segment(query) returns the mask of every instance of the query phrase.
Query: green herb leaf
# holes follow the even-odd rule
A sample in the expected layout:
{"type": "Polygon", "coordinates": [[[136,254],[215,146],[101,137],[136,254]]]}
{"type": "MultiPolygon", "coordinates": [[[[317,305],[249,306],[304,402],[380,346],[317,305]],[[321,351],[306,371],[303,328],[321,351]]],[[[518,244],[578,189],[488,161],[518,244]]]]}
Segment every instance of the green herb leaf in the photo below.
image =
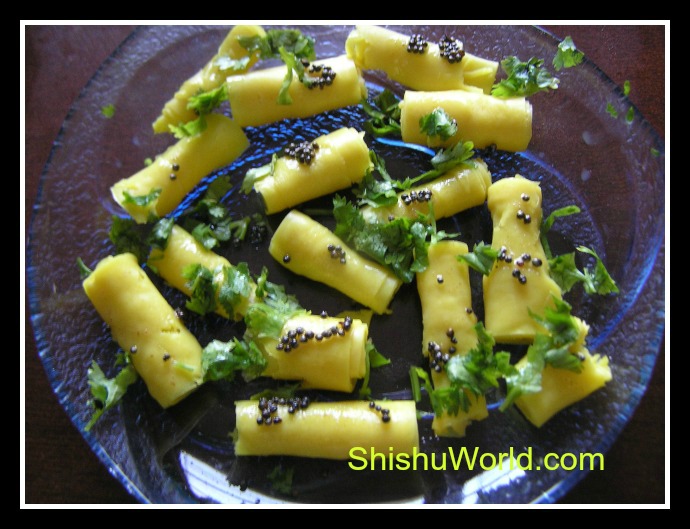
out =
{"type": "Polygon", "coordinates": [[[207,125],[203,114],[196,119],[185,123],[181,123],[177,126],[170,124],[168,128],[176,139],[182,139],[194,136],[204,131],[207,125]]]}
{"type": "Polygon", "coordinates": [[[217,288],[213,281],[214,277],[214,273],[207,268],[197,263],[188,265],[183,268],[182,275],[187,281],[187,285],[192,292],[191,298],[186,303],[186,307],[190,310],[198,314],[203,316],[216,310],[217,306],[216,296],[217,288]]]}
{"type": "Polygon", "coordinates": [[[162,218],[154,224],[147,238],[146,243],[152,247],[164,250],[167,248],[168,241],[175,223],[173,218],[162,218]]]}
{"type": "Polygon", "coordinates": [[[228,99],[227,88],[226,84],[224,83],[216,88],[198,94],[190,97],[187,104],[187,108],[192,110],[200,116],[210,113],[221,105],[225,101],[228,99]]]}
{"type": "Polygon", "coordinates": [[[618,118],[618,112],[615,108],[612,103],[608,102],[606,107],[606,111],[610,116],[614,118],[618,118]]]}
{"type": "Polygon", "coordinates": [[[371,102],[365,99],[361,102],[362,108],[369,118],[364,124],[365,130],[374,136],[384,136],[393,134],[399,136],[401,132],[400,117],[401,119],[400,99],[390,89],[384,89],[379,95],[373,98],[371,102]]]}
{"type": "Polygon", "coordinates": [[[202,367],[205,381],[232,380],[237,372],[241,372],[245,381],[249,381],[260,376],[266,368],[267,362],[260,350],[253,342],[244,342],[236,339],[226,342],[213,339],[202,351],[202,367]]]}
{"type": "Polygon", "coordinates": [[[541,59],[531,58],[526,62],[520,61],[516,56],[509,56],[501,61],[501,66],[508,77],[493,85],[491,95],[504,98],[523,96],[527,97],[541,91],[546,91],[558,88],[560,80],[554,76],[543,67],[544,60],[541,59]]]}
{"type": "Polygon", "coordinates": [[[147,241],[146,227],[138,224],[132,218],[122,218],[117,216],[113,216],[109,233],[109,238],[114,245],[116,254],[127,253],[131,253],[135,255],[140,264],[146,262],[150,249],[149,245],[147,241]]]}
{"type": "Polygon", "coordinates": [[[546,257],[551,260],[552,254],[547,236],[553,225],[556,219],[576,214],[581,212],[580,208],[574,205],[569,205],[553,211],[547,218],[543,220],[540,229],[540,241],[545,252],[546,257]]]}
{"type": "Polygon", "coordinates": [[[623,93],[626,97],[630,94],[631,88],[631,84],[629,80],[625,80],[627,81],[624,81],[623,89],[623,93]]]}
{"type": "Polygon", "coordinates": [[[250,294],[254,282],[250,274],[247,263],[241,262],[235,266],[223,268],[224,278],[220,286],[218,294],[219,303],[231,317],[235,312],[235,308],[239,306],[250,294]]]}
{"type": "Polygon", "coordinates": [[[559,43],[556,54],[553,59],[552,63],[556,71],[559,71],[563,68],[568,68],[573,67],[581,63],[585,54],[578,50],[577,49],[571,37],[568,36],[559,43]]]}
{"type": "Polygon", "coordinates": [[[252,57],[247,56],[236,59],[230,57],[226,55],[222,55],[217,57],[214,63],[220,71],[242,72],[246,70],[252,57]]]}
{"type": "Polygon", "coordinates": [[[280,49],[282,48],[300,58],[311,60],[315,59],[315,40],[311,37],[303,34],[300,30],[292,29],[283,30],[277,29],[269,29],[264,36],[239,37],[238,42],[245,49],[250,52],[258,52],[261,60],[280,58],[280,49]]]}
{"type": "Polygon", "coordinates": [[[615,281],[608,272],[603,262],[593,250],[583,246],[579,246],[576,250],[594,257],[595,261],[594,269],[587,267],[582,270],[577,268],[574,252],[557,256],[553,258],[549,259],[550,275],[556,282],[564,293],[570,291],[575,284],[582,283],[586,294],[596,294],[605,295],[618,293],[619,289],[615,281]]]}
{"type": "Polygon", "coordinates": [[[471,268],[479,272],[484,275],[489,275],[499,254],[498,250],[494,249],[482,241],[475,244],[472,252],[457,256],[458,260],[465,263],[471,268]]]}
{"type": "Polygon", "coordinates": [[[82,281],[88,277],[89,277],[92,272],[92,270],[88,268],[80,257],[78,257],[77,260],[77,265],[79,270],[80,276],[80,278],[82,281]]]}
{"type": "Polygon", "coordinates": [[[131,195],[128,191],[123,191],[124,200],[122,201],[126,204],[133,204],[141,207],[145,207],[156,201],[160,195],[162,190],[160,188],[151,190],[147,195],[131,195]]]}
{"type": "Polygon", "coordinates": [[[276,154],[273,154],[270,163],[260,167],[248,170],[242,182],[241,190],[243,193],[248,194],[252,191],[253,187],[256,182],[273,175],[275,171],[275,164],[278,158],[276,154]]]}
{"type": "Polygon", "coordinates": [[[627,111],[625,119],[626,119],[626,122],[629,126],[634,120],[634,109],[633,107],[629,107],[628,111],[627,111]]]}
{"type": "Polygon", "coordinates": [[[109,104],[102,107],[101,110],[102,115],[107,118],[111,118],[113,117],[115,112],[115,108],[114,104],[109,104]]]}
{"type": "Polygon", "coordinates": [[[136,381],[138,377],[133,365],[129,364],[119,371],[115,377],[108,379],[96,361],[92,361],[91,367],[87,370],[88,383],[90,387],[93,398],[90,402],[94,410],[92,415],[89,421],[85,427],[85,431],[89,431],[102,415],[107,411],[112,408],[121,400],[129,386],[136,381]]]}
{"type": "Polygon", "coordinates": [[[336,196],[334,200],[334,208],[333,212],[336,222],[335,234],[356,249],[389,269],[404,282],[409,283],[414,279],[416,273],[424,270],[428,263],[427,238],[432,232],[432,227],[418,220],[414,221],[406,218],[399,218],[386,223],[372,222],[365,220],[358,208],[342,197],[336,196]]]}
{"type": "Polygon", "coordinates": [[[271,483],[272,489],[276,492],[287,495],[292,495],[292,490],[295,467],[290,467],[284,469],[282,465],[278,465],[267,476],[271,483]]]}
{"type": "Polygon", "coordinates": [[[455,135],[458,129],[457,121],[449,115],[444,109],[439,107],[435,109],[429,114],[422,116],[419,121],[420,131],[430,137],[434,137],[439,136],[443,142],[455,135]]]}
{"type": "Polygon", "coordinates": [[[371,395],[371,388],[369,387],[370,373],[371,369],[381,367],[390,364],[391,360],[382,355],[377,349],[369,337],[365,346],[366,357],[365,358],[365,376],[358,392],[360,399],[368,399],[371,395]]]}

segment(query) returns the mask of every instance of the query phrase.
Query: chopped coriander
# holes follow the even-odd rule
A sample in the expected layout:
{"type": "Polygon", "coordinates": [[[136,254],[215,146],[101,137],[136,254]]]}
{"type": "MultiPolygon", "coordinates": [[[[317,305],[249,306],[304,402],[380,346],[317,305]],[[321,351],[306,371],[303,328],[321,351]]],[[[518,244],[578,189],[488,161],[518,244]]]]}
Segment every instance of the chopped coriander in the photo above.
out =
{"type": "Polygon", "coordinates": [[[197,264],[186,265],[183,269],[182,275],[187,281],[187,286],[192,292],[191,297],[186,303],[186,307],[190,310],[202,316],[215,311],[217,307],[216,292],[217,294],[217,287],[214,283],[214,273],[207,268],[197,263],[197,264]]]}
{"type": "Polygon", "coordinates": [[[547,91],[553,89],[557,89],[560,81],[543,67],[544,60],[532,57],[526,62],[520,61],[516,56],[509,56],[501,61],[501,66],[508,77],[493,85],[491,93],[494,96],[504,98],[522,96],[527,97],[541,91],[547,91]]]}
{"type": "Polygon", "coordinates": [[[104,413],[115,406],[123,397],[128,387],[137,380],[138,376],[132,364],[128,364],[117,373],[114,377],[109,379],[95,361],[92,361],[91,367],[88,370],[87,377],[93,398],[90,402],[94,410],[90,419],[84,429],[88,432],[102,415],[104,413]]]}
{"type": "Polygon", "coordinates": [[[626,113],[625,119],[627,124],[631,124],[634,120],[634,109],[631,105],[626,113]]]}
{"type": "Polygon", "coordinates": [[[626,97],[630,94],[631,88],[631,84],[629,80],[625,80],[623,86],[623,93],[626,97]]]}
{"type": "Polygon", "coordinates": [[[203,114],[196,119],[186,123],[181,123],[177,126],[170,124],[169,129],[170,131],[176,139],[182,139],[200,134],[202,132],[206,129],[206,121],[203,114]]]}
{"type": "Polygon", "coordinates": [[[235,309],[247,299],[251,292],[254,282],[250,274],[247,263],[242,262],[234,266],[223,268],[223,281],[219,287],[218,296],[218,301],[228,314],[231,316],[235,313],[235,309]]]}
{"type": "Polygon", "coordinates": [[[138,224],[132,219],[113,216],[109,233],[109,238],[114,245],[116,254],[127,253],[131,253],[135,255],[140,264],[146,262],[150,249],[147,240],[146,227],[138,224]]]}
{"type": "Polygon", "coordinates": [[[222,84],[217,88],[191,96],[187,104],[187,108],[192,110],[200,116],[211,112],[222,104],[222,102],[227,100],[228,97],[226,84],[222,84]]]}
{"type": "Polygon", "coordinates": [[[400,100],[390,89],[384,89],[379,95],[373,98],[371,102],[365,99],[361,103],[363,110],[370,117],[364,124],[365,130],[374,136],[383,136],[391,134],[397,135],[401,135],[401,127],[400,122],[401,114],[401,110],[399,106],[400,100]]]}
{"type": "Polygon", "coordinates": [[[358,392],[359,397],[362,399],[369,399],[371,395],[371,388],[369,387],[370,373],[371,369],[381,367],[390,364],[391,360],[382,355],[377,349],[369,337],[365,346],[365,376],[358,392]]]}
{"type": "Polygon", "coordinates": [[[653,157],[659,157],[661,153],[660,152],[657,148],[652,147],[651,149],[650,147],[650,152],[653,157]]]}
{"type": "Polygon", "coordinates": [[[92,272],[92,270],[88,268],[80,257],[78,257],[77,260],[77,265],[79,270],[80,276],[82,280],[86,279],[92,272]]]}
{"type": "Polygon", "coordinates": [[[601,295],[614,294],[618,293],[619,289],[616,283],[608,272],[600,257],[592,250],[583,246],[579,246],[576,250],[594,257],[595,261],[594,270],[587,267],[581,271],[577,268],[574,252],[557,256],[553,258],[549,259],[550,273],[552,278],[556,281],[563,292],[568,292],[576,283],[583,283],[584,290],[588,294],[597,294],[601,295]]]}
{"type": "Polygon", "coordinates": [[[113,117],[115,112],[115,108],[114,104],[109,104],[102,107],[101,110],[102,115],[107,118],[111,118],[113,117]]]}
{"type": "Polygon", "coordinates": [[[559,71],[563,68],[568,68],[573,67],[581,63],[585,54],[578,50],[570,36],[566,36],[558,45],[558,48],[556,54],[553,59],[552,63],[556,71],[559,71]]]}
{"type": "Polygon", "coordinates": [[[228,342],[213,340],[203,349],[201,362],[205,381],[232,380],[239,370],[246,382],[260,376],[265,369],[267,362],[257,345],[253,342],[244,342],[235,338],[228,342]]]}
{"type": "Polygon", "coordinates": [[[484,275],[489,275],[499,254],[498,250],[495,249],[481,241],[481,242],[475,244],[472,251],[466,254],[458,255],[457,258],[460,261],[465,262],[468,266],[484,275]]]}
{"type": "Polygon", "coordinates": [[[278,158],[277,154],[272,154],[271,162],[263,166],[257,168],[251,169],[246,173],[242,183],[241,190],[243,193],[248,194],[252,191],[253,187],[256,182],[273,175],[275,171],[275,164],[278,158]]]}
{"type": "Polygon", "coordinates": [[[292,495],[292,490],[295,467],[284,468],[279,463],[267,476],[270,481],[272,489],[276,492],[287,495],[292,495]]]}
{"type": "Polygon", "coordinates": [[[615,108],[612,103],[608,102],[606,107],[606,111],[611,117],[616,118],[618,117],[618,112],[615,108]]]}
{"type": "Polygon", "coordinates": [[[443,142],[455,135],[458,129],[457,121],[453,118],[442,108],[438,107],[428,114],[421,117],[419,121],[420,131],[430,137],[434,137],[438,136],[443,142]]]}
{"type": "Polygon", "coordinates": [[[144,195],[131,195],[128,191],[123,191],[124,200],[122,201],[126,204],[133,204],[142,207],[146,207],[157,200],[162,190],[159,188],[155,189],[152,189],[148,194],[144,195]]]}
{"type": "Polygon", "coordinates": [[[552,254],[548,240],[547,235],[551,229],[556,219],[559,218],[576,214],[581,212],[580,208],[574,205],[569,205],[553,211],[547,218],[543,220],[540,229],[540,241],[544,250],[545,254],[548,259],[552,259],[552,254]]]}
{"type": "Polygon", "coordinates": [[[144,161],[144,166],[148,166],[152,164],[154,160],[150,157],[146,157],[144,161]]]}

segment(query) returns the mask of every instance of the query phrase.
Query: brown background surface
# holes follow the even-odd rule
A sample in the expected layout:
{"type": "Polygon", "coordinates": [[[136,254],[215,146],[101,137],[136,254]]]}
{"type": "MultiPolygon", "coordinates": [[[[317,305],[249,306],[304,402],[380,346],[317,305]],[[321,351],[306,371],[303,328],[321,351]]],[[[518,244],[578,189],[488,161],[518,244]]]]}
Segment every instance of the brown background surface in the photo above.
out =
{"type": "MultiPolygon", "coordinates": [[[[25,504],[96,504],[135,503],[133,499],[100,462],[67,417],[53,393],[38,356],[27,306],[25,313],[25,374],[24,408],[25,412],[25,438],[19,440],[25,451],[25,467],[19,470],[23,478],[25,504]]],[[[74,100],[102,62],[132,30],[134,26],[25,26],[25,201],[26,243],[40,176],[62,122],[74,100]]],[[[560,503],[654,504],[669,503],[666,487],[665,422],[665,354],[663,346],[648,389],[633,417],[605,458],[605,470],[592,472],[562,499],[560,503]]],[[[570,35],[578,47],[618,85],[630,79],[632,90],[629,97],[661,137],[665,139],[666,47],[665,26],[542,26],[560,38],[570,35]]]]}

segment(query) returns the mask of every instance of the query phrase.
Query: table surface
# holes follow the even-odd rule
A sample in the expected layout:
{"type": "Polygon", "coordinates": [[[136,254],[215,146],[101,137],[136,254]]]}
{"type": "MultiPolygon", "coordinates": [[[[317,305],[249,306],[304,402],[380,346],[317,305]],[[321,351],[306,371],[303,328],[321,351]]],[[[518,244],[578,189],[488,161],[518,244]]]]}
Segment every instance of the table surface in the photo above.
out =
{"type": "MultiPolygon", "coordinates": [[[[48,504],[130,504],[136,502],[101,463],[72,424],[53,393],[38,355],[31,325],[27,298],[24,294],[24,370],[25,394],[20,396],[24,413],[24,466],[21,470],[20,495],[23,505],[48,504]]],[[[40,176],[63,120],[76,97],[100,65],[132,30],[133,26],[50,26],[26,25],[25,30],[25,191],[25,248],[40,176]]],[[[663,345],[647,391],[634,415],[606,456],[606,470],[591,472],[558,503],[567,504],[668,504],[667,469],[665,346],[663,345]]],[[[579,48],[618,85],[629,79],[632,88],[629,98],[664,140],[666,131],[667,53],[669,25],[640,26],[542,26],[561,39],[569,34],[579,48]]]]}

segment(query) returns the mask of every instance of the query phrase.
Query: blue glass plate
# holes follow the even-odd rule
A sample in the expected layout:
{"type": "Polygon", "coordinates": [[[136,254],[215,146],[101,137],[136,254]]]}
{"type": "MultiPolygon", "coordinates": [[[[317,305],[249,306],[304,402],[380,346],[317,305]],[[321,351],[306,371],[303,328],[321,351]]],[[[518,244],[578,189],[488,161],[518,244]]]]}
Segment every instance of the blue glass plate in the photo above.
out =
{"type": "MultiPolygon", "coordinates": [[[[109,186],[141,169],[145,159],[163,151],[173,140],[168,136],[153,136],[151,125],[169,96],[213,55],[229,28],[192,26],[164,27],[138,28],[104,64],[72,107],[45,169],[31,227],[28,261],[31,313],[40,355],[61,405],[99,458],[138,501],[156,503],[243,502],[362,503],[394,502],[457,503],[519,503],[556,501],[585,475],[586,471],[497,469],[406,471],[353,471],[343,462],[281,458],[235,458],[229,433],[234,429],[233,402],[274,384],[269,381],[208,384],[172,410],[161,410],[140,383],[131,387],[121,405],[104,416],[90,432],[83,432],[91,413],[86,372],[93,359],[110,372],[118,349],[83,292],[76,264],[77,257],[91,266],[113,251],[108,235],[112,215],[123,214],[110,197],[109,186]],[[277,491],[268,476],[277,467],[295,470],[290,494],[277,491]],[[100,108],[113,103],[118,111],[111,120],[101,119],[100,108]]],[[[568,204],[577,204],[583,213],[560,220],[554,230],[555,244],[570,248],[580,244],[596,249],[621,288],[619,296],[587,298],[575,292],[566,298],[591,326],[589,349],[610,358],[614,379],[606,387],[559,414],[537,430],[515,410],[503,413],[493,409],[488,419],[472,425],[462,440],[434,438],[429,418],[419,420],[423,449],[428,453],[447,452],[451,448],[496,454],[530,447],[536,464],[548,453],[606,452],[631,416],[647,386],[659,350],[664,326],[664,175],[663,143],[638,113],[630,126],[605,114],[606,103],[624,104],[623,92],[587,59],[579,67],[559,72],[560,88],[554,93],[533,95],[534,135],[527,153],[482,152],[495,180],[518,173],[541,183],[546,213],[568,204]]],[[[392,316],[374,318],[370,336],[393,364],[373,371],[371,385],[376,397],[409,398],[408,366],[421,364],[421,314],[414,285],[407,285],[395,297],[392,316]]],[[[553,57],[558,41],[534,27],[472,26],[394,27],[408,34],[416,32],[438,39],[444,32],[462,39],[470,53],[497,60],[519,52],[520,57],[553,57]]],[[[294,137],[309,138],[347,124],[361,129],[364,113],[354,106],[307,120],[295,120],[247,130],[252,146],[240,159],[218,173],[230,174],[238,184],[246,170],[269,161],[270,154],[294,137]]],[[[283,284],[309,309],[333,313],[352,308],[351,302],[329,289],[295,277],[272,261],[265,244],[220,249],[231,262],[247,261],[254,273],[267,265],[272,281],[283,284]]],[[[369,139],[371,147],[388,160],[393,174],[417,174],[428,168],[429,153],[369,139]]],[[[486,209],[477,208],[446,221],[469,244],[491,238],[486,209]]],[[[318,57],[341,55],[350,26],[305,26],[300,29],[316,38],[318,57]]],[[[241,326],[211,316],[203,320],[188,314],[186,323],[204,345],[212,338],[227,339],[242,332],[241,326]]],[[[377,72],[364,72],[371,95],[387,87],[402,96],[403,89],[377,72]]],[[[226,202],[237,214],[257,211],[258,202],[233,190],[226,202]]],[[[173,306],[184,306],[184,297],[158,281],[159,287],[173,306]]],[[[473,281],[475,308],[482,315],[480,282],[473,281]]],[[[316,200],[309,207],[328,207],[328,200],[316,200]]],[[[271,228],[277,227],[282,215],[269,218],[271,228]]],[[[192,200],[218,172],[197,188],[192,200]]]]}

